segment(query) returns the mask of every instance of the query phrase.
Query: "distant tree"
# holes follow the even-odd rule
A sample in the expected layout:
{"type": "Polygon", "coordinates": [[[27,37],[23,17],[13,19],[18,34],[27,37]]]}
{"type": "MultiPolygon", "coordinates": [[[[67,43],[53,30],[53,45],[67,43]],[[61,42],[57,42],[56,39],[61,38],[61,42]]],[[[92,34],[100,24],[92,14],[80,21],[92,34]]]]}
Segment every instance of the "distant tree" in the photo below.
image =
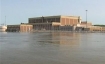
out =
{"type": "Polygon", "coordinates": [[[93,26],[98,26],[105,27],[105,25],[95,25],[93,26]]]}

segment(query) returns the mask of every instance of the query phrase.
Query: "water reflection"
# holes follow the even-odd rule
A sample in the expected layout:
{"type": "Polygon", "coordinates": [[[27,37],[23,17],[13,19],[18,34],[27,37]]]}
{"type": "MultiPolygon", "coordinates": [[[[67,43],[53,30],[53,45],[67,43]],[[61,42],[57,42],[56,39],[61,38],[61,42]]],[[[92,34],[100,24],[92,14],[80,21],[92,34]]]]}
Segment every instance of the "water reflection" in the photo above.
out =
{"type": "Polygon", "coordinates": [[[64,32],[52,32],[52,33],[45,35],[44,35],[40,37],[39,38],[38,42],[45,43],[50,43],[64,45],[72,45],[70,46],[75,45],[79,45],[80,41],[80,37],[81,39],[80,35],[82,34],[78,33],[74,33],[64,32]]]}

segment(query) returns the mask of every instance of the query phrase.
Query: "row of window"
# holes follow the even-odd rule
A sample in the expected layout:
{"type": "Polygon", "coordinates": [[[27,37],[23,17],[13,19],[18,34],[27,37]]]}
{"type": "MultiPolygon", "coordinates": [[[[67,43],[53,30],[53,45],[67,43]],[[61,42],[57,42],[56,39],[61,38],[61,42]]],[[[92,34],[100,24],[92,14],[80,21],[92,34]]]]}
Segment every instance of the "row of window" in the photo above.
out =
{"type": "Polygon", "coordinates": [[[43,23],[50,22],[59,22],[60,20],[60,18],[52,18],[48,19],[29,19],[29,23],[38,23],[45,22],[43,23]]]}

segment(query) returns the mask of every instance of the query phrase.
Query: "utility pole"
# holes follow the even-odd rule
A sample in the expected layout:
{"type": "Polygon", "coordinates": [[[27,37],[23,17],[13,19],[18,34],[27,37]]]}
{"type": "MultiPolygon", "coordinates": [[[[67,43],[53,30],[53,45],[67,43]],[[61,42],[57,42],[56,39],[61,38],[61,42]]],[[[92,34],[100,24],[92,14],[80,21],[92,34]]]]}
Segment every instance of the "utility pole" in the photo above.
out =
{"type": "Polygon", "coordinates": [[[86,29],[87,27],[87,11],[89,10],[86,10],[86,29]]]}

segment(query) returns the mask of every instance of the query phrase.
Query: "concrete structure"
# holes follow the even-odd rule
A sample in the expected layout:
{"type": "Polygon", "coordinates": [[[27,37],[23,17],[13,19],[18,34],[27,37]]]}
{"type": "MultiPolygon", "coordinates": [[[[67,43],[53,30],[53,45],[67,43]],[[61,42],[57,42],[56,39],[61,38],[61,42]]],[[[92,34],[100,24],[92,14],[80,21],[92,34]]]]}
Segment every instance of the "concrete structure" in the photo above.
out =
{"type": "Polygon", "coordinates": [[[22,24],[18,25],[7,25],[7,32],[31,32],[33,30],[33,26],[31,25],[25,24],[22,24]]]}
{"type": "Polygon", "coordinates": [[[52,31],[50,30],[55,31],[105,31],[105,27],[93,26],[91,22],[86,21],[82,21],[81,17],[79,16],[65,16],[59,15],[57,16],[47,16],[43,17],[45,16],[39,17],[29,18],[28,21],[28,23],[22,23],[19,25],[8,25],[7,27],[7,31],[14,32],[29,32],[34,31],[32,32],[37,31],[42,31],[40,30],[44,31],[48,30],[46,31],[52,31]]]}
{"type": "Polygon", "coordinates": [[[83,27],[88,28],[86,27],[92,26],[92,23],[88,21],[89,22],[83,21],[79,24],[77,24],[77,27],[83,27]]]}
{"type": "MultiPolygon", "coordinates": [[[[36,30],[58,30],[64,27],[64,28],[67,27],[65,28],[69,27],[69,30],[72,30],[71,25],[72,27],[78,25],[76,24],[81,24],[81,20],[80,16],[63,16],[59,15],[61,16],[50,16],[42,17],[44,16],[41,17],[29,18],[29,24],[33,25],[33,29],[36,30]]],[[[68,30],[68,29],[67,28],[67,30],[68,30]]]]}
{"type": "Polygon", "coordinates": [[[82,30],[87,31],[105,31],[105,27],[95,26],[93,26],[91,22],[82,21],[80,25],[79,23],[77,26],[78,29],[77,30],[81,29],[82,27],[82,30]]]}
{"type": "Polygon", "coordinates": [[[90,26],[89,29],[89,31],[105,31],[105,27],[95,26],[90,26]]]}

